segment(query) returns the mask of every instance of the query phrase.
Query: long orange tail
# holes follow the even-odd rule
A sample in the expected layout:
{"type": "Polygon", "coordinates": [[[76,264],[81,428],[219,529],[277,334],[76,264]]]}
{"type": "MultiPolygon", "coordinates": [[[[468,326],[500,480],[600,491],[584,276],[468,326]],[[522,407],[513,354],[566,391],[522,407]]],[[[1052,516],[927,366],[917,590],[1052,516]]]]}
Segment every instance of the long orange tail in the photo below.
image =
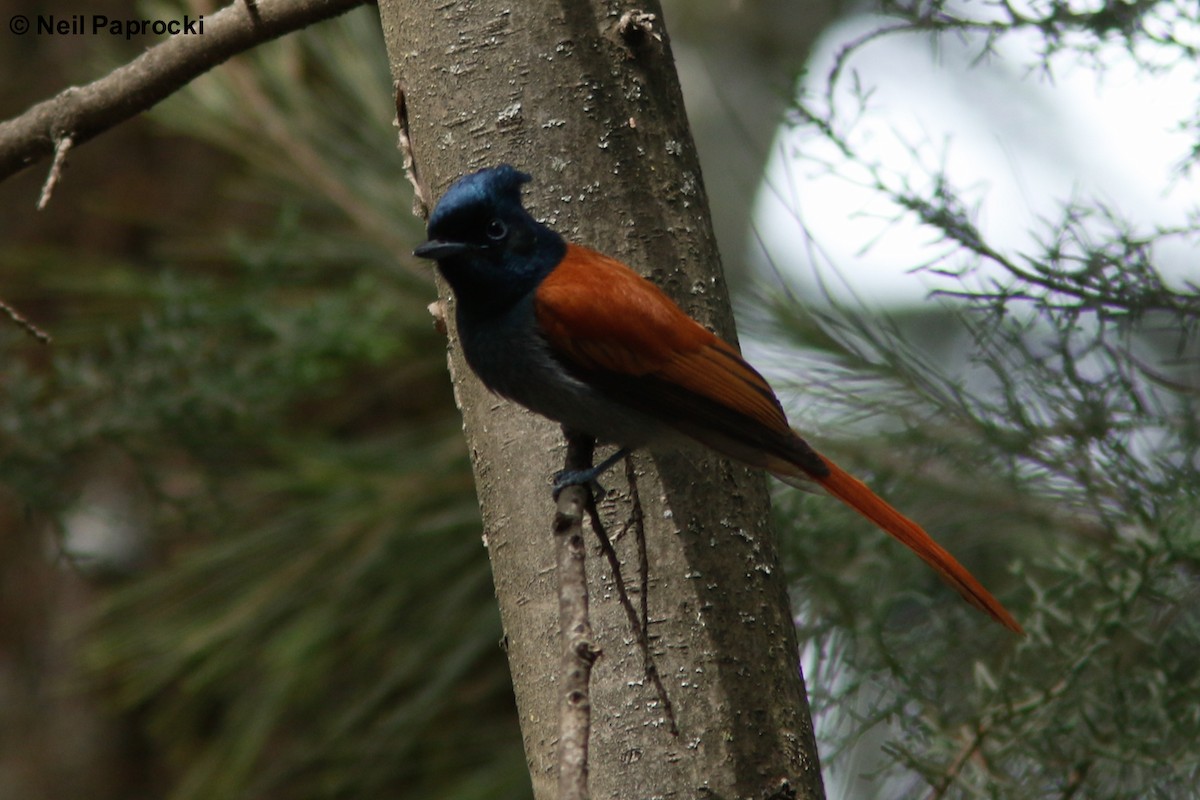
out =
{"type": "Polygon", "coordinates": [[[936,542],[917,524],[900,513],[859,480],[847,473],[827,458],[822,457],[830,472],[824,477],[808,476],[823,487],[826,491],[851,507],[908,547],[930,566],[968,602],[1014,632],[1024,634],[1023,629],[1007,610],[947,551],[936,542]]]}

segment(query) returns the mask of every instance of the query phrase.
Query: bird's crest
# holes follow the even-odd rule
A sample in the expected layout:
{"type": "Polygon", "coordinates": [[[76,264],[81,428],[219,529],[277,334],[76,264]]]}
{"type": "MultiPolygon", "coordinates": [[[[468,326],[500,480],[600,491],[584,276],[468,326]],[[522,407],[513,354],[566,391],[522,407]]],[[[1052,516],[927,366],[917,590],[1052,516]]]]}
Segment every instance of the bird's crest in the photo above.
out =
{"type": "Polygon", "coordinates": [[[428,224],[431,233],[438,231],[449,222],[464,215],[470,216],[475,208],[482,214],[497,208],[516,206],[521,207],[521,186],[532,180],[531,176],[507,164],[503,164],[496,167],[484,169],[461,177],[450,186],[432,212],[428,224]]]}

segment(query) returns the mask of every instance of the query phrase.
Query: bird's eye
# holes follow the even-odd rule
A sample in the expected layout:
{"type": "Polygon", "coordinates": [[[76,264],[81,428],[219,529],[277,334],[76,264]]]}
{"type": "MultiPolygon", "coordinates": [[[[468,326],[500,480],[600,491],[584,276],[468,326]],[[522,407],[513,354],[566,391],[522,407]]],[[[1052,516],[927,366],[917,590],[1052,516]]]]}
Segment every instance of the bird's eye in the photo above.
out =
{"type": "Polygon", "coordinates": [[[504,239],[508,232],[508,227],[504,222],[498,219],[493,219],[488,224],[485,231],[487,236],[490,240],[498,242],[504,239]]]}

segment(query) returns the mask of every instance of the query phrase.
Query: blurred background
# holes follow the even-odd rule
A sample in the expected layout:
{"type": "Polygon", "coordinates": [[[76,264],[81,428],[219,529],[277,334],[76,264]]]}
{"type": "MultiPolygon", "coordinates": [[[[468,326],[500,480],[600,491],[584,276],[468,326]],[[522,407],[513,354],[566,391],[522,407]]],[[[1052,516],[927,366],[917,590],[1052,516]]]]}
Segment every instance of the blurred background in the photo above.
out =
{"type": "MultiPolygon", "coordinates": [[[[1193,798],[1200,778],[1200,462],[1197,275],[1200,11],[1194,2],[876,3],[677,0],[665,9],[726,267],[735,288],[744,348],[783,393],[796,426],[921,521],[1006,602],[1030,633],[1016,642],[965,607],[922,566],[834,505],[778,487],[776,505],[830,797],[1193,798]]],[[[428,272],[408,255],[422,235],[396,148],[390,80],[375,8],[367,7],[236,58],[145,115],[75,150],[48,210],[34,211],[47,164],[0,183],[0,297],[55,338],[47,347],[0,318],[0,798],[524,798],[530,795],[471,477],[438,335],[424,306],[435,297],[428,272]]],[[[1,34],[0,115],[7,119],[67,86],[94,80],[155,41],[13,35],[1,34]]],[[[173,17],[180,7],[103,0],[87,13],[173,17]]],[[[42,3],[0,0],[2,15],[83,12],[42,3]]]]}

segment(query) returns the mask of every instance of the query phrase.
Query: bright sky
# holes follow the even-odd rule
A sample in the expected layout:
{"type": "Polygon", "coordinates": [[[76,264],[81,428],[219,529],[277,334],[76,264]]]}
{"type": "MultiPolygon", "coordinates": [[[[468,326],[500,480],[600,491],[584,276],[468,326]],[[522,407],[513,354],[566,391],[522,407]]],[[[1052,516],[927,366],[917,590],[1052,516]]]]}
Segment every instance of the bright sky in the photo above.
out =
{"type": "MultiPolygon", "coordinates": [[[[1119,44],[1106,47],[1101,55],[1108,69],[1101,74],[1064,56],[1054,59],[1052,75],[1035,69],[1037,36],[1007,37],[997,46],[999,56],[972,66],[980,44],[944,36],[934,51],[927,36],[904,34],[879,38],[855,55],[843,75],[838,102],[846,119],[859,107],[849,91],[853,71],[864,88],[874,88],[867,113],[855,127],[851,140],[867,157],[886,166],[889,176],[909,175],[915,151],[926,165],[944,164],[952,182],[979,211],[974,220],[989,241],[1011,252],[1031,252],[1038,218],[1057,220],[1062,202],[1098,198],[1143,226],[1183,224],[1200,204],[1200,166],[1188,180],[1177,168],[1196,142],[1197,130],[1182,130],[1180,123],[1196,116],[1200,101],[1200,71],[1196,64],[1179,62],[1152,76],[1138,70],[1119,44]]],[[[800,136],[784,127],[777,134],[768,186],[761,187],[754,214],[764,247],[779,270],[811,284],[815,273],[844,299],[846,286],[871,305],[906,305],[921,302],[941,278],[905,272],[944,247],[909,214],[894,222],[898,211],[844,177],[861,178],[834,149],[810,135],[800,136]],[[803,220],[834,267],[808,258],[796,216],[803,220]],[[842,177],[823,169],[810,158],[825,158],[842,177]]],[[[806,90],[819,95],[840,46],[889,22],[883,17],[863,16],[834,27],[822,40],[809,64],[806,90]]],[[[1168,275],[1200,279],[1200,266],[1186,242],[1160,250],[1168,275]]],[[[1188,29],[1200,42],[1200,31],[1194,23],[1188,29]]],[[[1179,37],[1181,22],[1171,32],[1179,37]]]]}

